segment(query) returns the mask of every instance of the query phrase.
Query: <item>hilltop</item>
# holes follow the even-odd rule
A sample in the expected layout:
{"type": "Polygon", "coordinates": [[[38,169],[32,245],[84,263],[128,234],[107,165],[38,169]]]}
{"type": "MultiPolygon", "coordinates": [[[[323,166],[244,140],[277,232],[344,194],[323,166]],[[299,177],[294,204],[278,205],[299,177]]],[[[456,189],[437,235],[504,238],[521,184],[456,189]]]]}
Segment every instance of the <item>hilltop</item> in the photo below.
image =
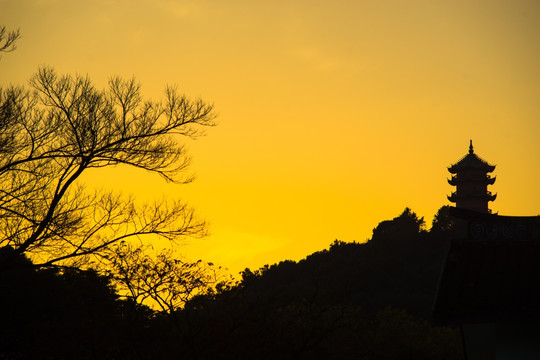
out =
{"type": "Polygon", "coordinates": [[[374,229],[372,238],[366,243],[346,243],[336,240],[329,249],[317,252],[298,262],[286,261],[254,271],[247,269],[242,273],[242,279],[237,285],[223,289],[216,294],[195,298],[176,314],[186,342],[195,352],[211,358],[219,355],[225,358],[233,358],[232,353],[241,358],[369,358],[462,359],[460,340],[456,329],[431,327],[429,321],[439,276],[451,235],[451,224],[448,219],[447,208],[443,207],[436,216],[430,232],[425,230],[424,221],[408,208],[396,218],[382,222],[374,229]]]}

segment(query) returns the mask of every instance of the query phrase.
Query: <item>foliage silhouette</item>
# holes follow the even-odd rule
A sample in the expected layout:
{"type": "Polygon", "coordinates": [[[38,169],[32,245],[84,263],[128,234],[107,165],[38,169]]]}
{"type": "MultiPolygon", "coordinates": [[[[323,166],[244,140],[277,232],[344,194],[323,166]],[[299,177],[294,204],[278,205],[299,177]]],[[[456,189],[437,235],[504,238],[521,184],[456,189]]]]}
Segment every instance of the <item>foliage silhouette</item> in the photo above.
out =
{"type": "Polygon", "coordinates": [[[175,312],[194,296],[212,293],[215,286],[225,286],[233,280],[227,277],[220,267],[216,267],[211,263],[206,263],[202,261],[191,262],[175,257],[172,250],[163,250],[157,254],[150,254],[145,247],[135,246],[122,241],[112,247],[113,254],[110,258],[110,262],[106,273],[115,285],[120,294],[138,304],[144,304],[156,308],[169,316],[169,317],[178,328],[178,322],[175,312]]]}
{"type": "Polygon", "coordinates": [[[224,289],[216,294],[196,297],[177,313],[182,329],[180,342],[190,351],[190,356],[208,359],[218,358],[225,359],[277,358],[290,359],[401,359],[405,358],[424,359],[463,359],[459,333],[456,329],[432,327],[428,323],[437,283],[448,241],[424,229],[422,219],[408,208],[401,215],[391,220],[382,222],[374,229],[372,239],[364,244],[335,241],[328,250],[317,252],[298,262],[286,261],[254,271],[247,269],[242,273],[242,280],[235,286],[224,289]]]}
{"type": "MultiPolygon", "coordinates": [[[[144,336],[145,323],[149,318],[150,310],[145,308],[134,308],[131,303],[118,301],[115,292],[108,279],[92,271],[82,271],[71,269],[36,269],[29,266],[0,272],[0,316],[2,320],[0,328],[0,358],[13,359],[48,358],[77,358],[81,359],[102,358],[126,358],[135,357],[135,345],[131,339],[144,336]]],[[[2,247],[0,257],[9,256],[13,249],[2,247]]],[[[19,255],[16,262],[31,263],[24,255],[19,255]]]]}

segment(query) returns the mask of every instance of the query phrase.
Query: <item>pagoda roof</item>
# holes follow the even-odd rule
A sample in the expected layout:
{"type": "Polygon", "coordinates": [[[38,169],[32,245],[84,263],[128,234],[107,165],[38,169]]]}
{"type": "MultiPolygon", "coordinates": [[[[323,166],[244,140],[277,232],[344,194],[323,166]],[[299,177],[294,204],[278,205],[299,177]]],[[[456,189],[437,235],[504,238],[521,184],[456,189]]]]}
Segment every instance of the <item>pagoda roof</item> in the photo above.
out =
{"type": "Polygon", "coordinates": [[[486,176],[482,178],[476,177],[471,177],[459,178],[458,176],[454,175],[453,175],[451,179],[447,179],[447,180],[450,185],[457,186],[458,183],[473,182],[479,182],[484,183],[489,185],[493,185],[496,180],[496,176],[491,177],[491,176],[486,175],[486,176]]]}
{"type": "Polygon", "coordinates": [[[453,174],[464,169],[474,169],[481,170],[487,172],[491,172],[495,170],[495,165],[490,164],[474,153],[473,144],[472,146],[472,139],[470,142],[469,153],[460,159],[457,163],[452,165],[448,167],[448,171],[453,174]]]}
{"type": "Polygon", "coordinates": [[[448,196],[447,194],[447,199],[452,202],[457,202],[458,199],[467,199],[476,198],[483,199],[489,201],[493,201],[497,198],[497,194],[492,194],[492,193],[488,191],[484,193],[477,193],[461,195],[456,192],[452,192],[452,194],[448,196]]]}

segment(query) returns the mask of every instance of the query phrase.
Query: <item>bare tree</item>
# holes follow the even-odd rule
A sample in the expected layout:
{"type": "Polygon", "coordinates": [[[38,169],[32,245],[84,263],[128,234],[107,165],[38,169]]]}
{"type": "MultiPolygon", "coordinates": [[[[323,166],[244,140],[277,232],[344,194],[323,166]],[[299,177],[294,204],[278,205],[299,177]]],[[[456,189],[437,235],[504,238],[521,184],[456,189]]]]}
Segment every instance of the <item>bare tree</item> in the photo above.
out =
{"type": "Polygon", "coordinates": [[[38,266],[67,265],[80,266],[91,261],[100,261],[101,255],[106,254],[112,244],[133,238],[163,237],[174,241],[184,236],[204,235],[205,223],[196,218],[192,209],[182,203],[163,201],[136,207],[132,198],[124,198],[113,193],[88,192],[79,179],[86,170],[119,165],[136,167],[161,176],[165,181],[181,183],[191,181],[184,172],[190,161],[180,140],[181,136],[197,137],[202,126],[214,125],[213,107],[201,100],[190,100],[169,86],[165,92],[166,97],[163,102],[143,101],[140,86],[134,79],[125,80],[115,77],[110,80],[106,90],[97,90],[87,77],[60,76],[51,68],[43,67],[30,80],[31,90],[20,87],[0,88],[0,246],[11,246],[13,256],[5,260],[1,267],[20,254],[28,254],[38,266]]]}
{"type": "Polygon", "coordinates": [[[6,27],[4,26],[0,26],[0,52],[10,52],[16,49],[16,42],[20,37],[20,32],[18,29],[13,31],[7,32],[6,31],[6,27]]]}
{"type": "Polygon", "coordinates": [[[151,255],[144,246],[135,246],[123,241],[112,246],[107,267],[107,274],[113,281],[119,293],[139,304],[143,304],[163,312],[169,316],[176,326],[180,326],[175,312],[182,307],[195,296],[213,293],[217,287],[231,285],[232,277],[211,263],[201,261],[191,262],[175,257],[172,250],[163,250],[155,255],[151,255]]]}

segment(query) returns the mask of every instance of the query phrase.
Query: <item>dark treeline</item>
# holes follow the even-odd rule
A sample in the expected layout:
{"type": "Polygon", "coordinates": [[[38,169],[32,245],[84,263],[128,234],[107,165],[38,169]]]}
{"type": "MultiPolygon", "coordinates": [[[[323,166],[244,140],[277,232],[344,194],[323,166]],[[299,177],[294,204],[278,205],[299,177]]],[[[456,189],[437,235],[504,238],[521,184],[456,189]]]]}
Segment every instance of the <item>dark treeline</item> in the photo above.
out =
{"type": "MultiPolygon", "coordinates": [[[[336,240],[329,249],[315,253],[300,262],[286,261],[254,271],[245,269],[238,284],[219,286],[215,292],[193,298],[183,309],[167,314],[157,313],[144,306],[119,298],[108,279],[91,271],[36,269],[22,267],[0,274],[1,312],[0,343],[0,359],[50,358],[111,359],[387,359],[463,359],[458,329],[430,326],[430,316],[438,280],[449,240],[452,236],[452,223],[448,220],[447,207],[442,207],[437,214],[430,231],[424,230],[424,221],[408,208],[395,219],[381,222],[373,231],[373,237],[366,243],[345,243],[336,240]]],[[[29,264],[29,260],[22,255],[18,261],[29,264]]],[[[10,248],[4,248],[0,256],[7,256],[10,248]]]]}

